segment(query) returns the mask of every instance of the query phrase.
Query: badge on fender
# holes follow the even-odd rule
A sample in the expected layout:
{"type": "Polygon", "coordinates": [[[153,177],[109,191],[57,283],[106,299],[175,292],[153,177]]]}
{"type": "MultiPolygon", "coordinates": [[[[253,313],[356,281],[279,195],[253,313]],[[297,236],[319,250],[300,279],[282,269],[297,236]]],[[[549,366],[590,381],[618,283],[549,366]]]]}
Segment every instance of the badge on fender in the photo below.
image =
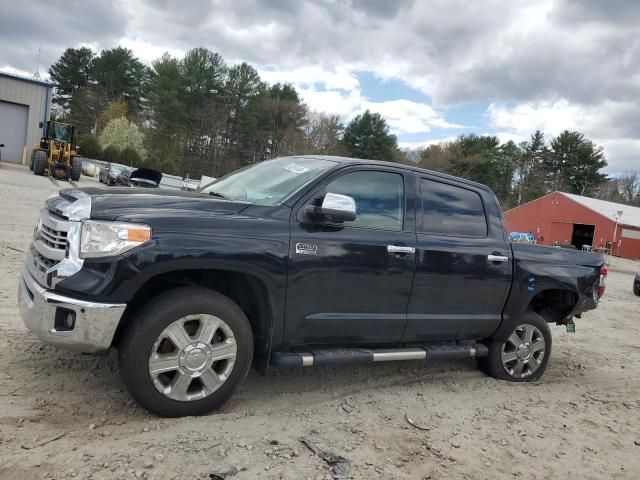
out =
{"type": "Polygon", "coordinates": [[[296,254],[311,255],[316,255],[317,253],[317,245],[312,244],[300,243],[296,243],[296,254]]]}

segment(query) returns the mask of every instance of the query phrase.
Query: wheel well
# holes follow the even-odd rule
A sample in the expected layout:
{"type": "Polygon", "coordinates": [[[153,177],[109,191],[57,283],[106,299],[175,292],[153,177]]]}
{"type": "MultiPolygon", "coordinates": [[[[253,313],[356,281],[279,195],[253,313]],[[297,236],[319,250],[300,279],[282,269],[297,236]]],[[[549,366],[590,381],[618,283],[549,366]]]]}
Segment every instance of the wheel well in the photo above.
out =
{"type": "Polygon", "coordinates": [[[169,290],[185,286],[197,286],[211,289],[225,295],[238,304],[247,316],[252,328],[255,346],[254,350],[255,354],[266,354],[269,348],[271,334],[272,312],[267,289],[263,282],[256,276],[240,272],[221,270],[183,270],[164,273],[153,277],[138,290],[132,300],[128,304],[114,336],[113,345],[117,345],[121,334],[135,315],[136,311],[149,300],[169,290]]]}
{"type": "Polygon", "coordinates": [[[570,291],[558,289],[550,289],[538,293],[531,301],[529,305],[529,310],[534,311],[542,317],[549,323],[560,323],[568,316],[575,306],[577,302],[577,295],[570,291]]]}

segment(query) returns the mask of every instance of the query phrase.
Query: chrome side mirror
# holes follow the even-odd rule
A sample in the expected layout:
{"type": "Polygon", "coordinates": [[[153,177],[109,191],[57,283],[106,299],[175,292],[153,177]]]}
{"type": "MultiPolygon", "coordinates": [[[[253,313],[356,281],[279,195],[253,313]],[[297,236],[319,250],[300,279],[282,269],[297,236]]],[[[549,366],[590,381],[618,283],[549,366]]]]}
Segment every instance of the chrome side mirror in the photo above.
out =
{"type": "Polygon", "coordinates": [[[323,199],[322,208],[328,210],[340,211],[345,213],[349,213],[353,214],[355,220],[356,208],[356,204],[354,198],[349,196],[340,194],[332,193],[327,193],[323,199]]]}
{"type": "Polygon", "coordinates": [[[353,197],[329,192],[324,197],[321,208],[309,204],[306,208],[307,215],[313,219],[318,219],[336,222],[353,221],[356,217],[356,203],[353,197]]]}

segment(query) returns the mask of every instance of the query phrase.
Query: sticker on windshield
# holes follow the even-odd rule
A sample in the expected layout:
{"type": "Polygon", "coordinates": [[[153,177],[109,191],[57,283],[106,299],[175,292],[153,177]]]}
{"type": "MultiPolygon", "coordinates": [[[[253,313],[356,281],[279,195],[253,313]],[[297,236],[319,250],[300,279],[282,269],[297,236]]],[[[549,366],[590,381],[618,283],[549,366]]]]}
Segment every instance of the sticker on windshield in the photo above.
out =
{"type": "Polygon", "coordinates": [[[295,164],[289,164],[283,167],[286,171],[287,170],[296,174],[301,174],[307,172],[309,169],[303,166],[295,164]]]}

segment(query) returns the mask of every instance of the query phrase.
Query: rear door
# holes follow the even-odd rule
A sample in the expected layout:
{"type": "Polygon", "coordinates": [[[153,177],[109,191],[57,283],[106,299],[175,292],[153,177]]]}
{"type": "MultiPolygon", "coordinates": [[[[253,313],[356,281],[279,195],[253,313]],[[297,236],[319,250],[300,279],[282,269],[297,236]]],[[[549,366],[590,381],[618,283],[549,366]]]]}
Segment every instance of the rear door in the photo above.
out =
{"type": "Polygon", "coordinates": [[[414,177],[400,169],[360,167],[348,167],[337,172],[300,203],[292,215],[286,310],[285,342],[290,345],[315,344],[365,344],[400,341],[406,325],[406,311],[415,269],[415,206],[414,177]],[[327,192],[349,195],[356,200],[356,221],[336,224],[311,222],[305,217],[304,205],[321,202],[327,192]]]}
{"type": "Polygon", "coordinates": [[[405,341],[426,340],[478,339],[486,337],[493,333],[500,323],[502,310],[511,282],[512,263],[511,252],[500,223],[501,213],[492,195],[482,189],[469,185],[429,176],[419,176],[420,201],[417,216],[416,274],[409,304],[407,329],[404,336],[405,341]]]}

